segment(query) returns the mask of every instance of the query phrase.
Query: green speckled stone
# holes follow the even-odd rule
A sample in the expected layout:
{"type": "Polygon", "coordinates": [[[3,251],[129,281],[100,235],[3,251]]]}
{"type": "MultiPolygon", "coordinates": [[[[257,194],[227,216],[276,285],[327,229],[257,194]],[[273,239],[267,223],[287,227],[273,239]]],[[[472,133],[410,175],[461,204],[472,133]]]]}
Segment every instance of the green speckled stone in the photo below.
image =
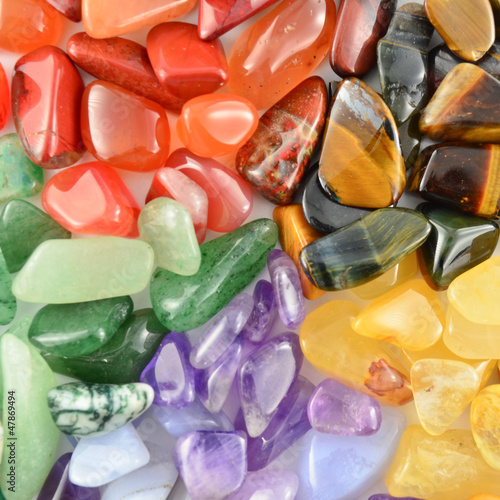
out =
{"type": "Polygon", "coordinates": [[[154,389],[147,384],[137,383],[119,385],[107,384],[92,384],[77,382],[73,382],[53,388],[47,395],[48,407],[54,421],[59,429],[66,434],[79,437],[94,437],[108,433],[122,426],[136,418],[147,410],[154,400],[154,389]]]}
{"type": "Polygon", "coordinates": [[[104,346],[91,354],[74,358],[61,357],[50,353],[41,353],[49,365],[55,372],[76,378],[85,382],[115,384],[121,384],[139,382],[141,373],[154,355],[164,337],[169,331],[158,320],[152,309],[145,309],[134,311],[113,336],[104,346]]]}
{"type": "Polygon", "coordinates": [[[300,262],[306,274],[313,284],[323,290],[332,291],[346,289],[361,285],[381,275],[423,244],[430,232],[431,226],[425,217],[414,210],[403,208],[383,208],[370,213],[361,219],[305,246],[300,253],[300,262]]]}
{"type": "Polygon", "coordinates": [[[121,324],[129,317],[133,309],[133,302],[129,296],[120,297],[74,304],[53,304],[45,306],[38,311],[34,317],[29,332],[29,340],[34,346],[43,351],[66,357],[77,357],[92,353],[107,343],[113,336],[121,324]]]}
{"type": "Polygon", "coordinates": [[[0,252],[0,325],[8,325],[14,318],[17,311],[17,302],[15,297],[12,292],[12,279],[1,251],[0,252]]]}
{"type": "Polygon", "coordinates": [[[0,248],[4,255],[9,271],[13,273],[19,271],[39,244],[49,239],[71,239],[71,233],[61,226],[47,214],[29,202],[22,200],[12,200],[6,204],[0,216],[0,248]]]}
{"type": "Polygon", "coordinates": [[[10,334],[4,333],[0,340],[0,356],[2,380],[2,419],[5,432],[1,467],[0,486],[7,500],[30,500],[41,488],[54,462],[60,433],[54,423],[47,405],[47,394],[57,383],[51,370],[35,349],[10,334]],[[9,446],[15,442],[15,492],[9,491],[8,473],[12,464],[7,463],[11,452],[9,446]],[[9,413],[9,398],[14,395],[15,427],[9,429],[7,417],[9,413]]]}
{"type": "Polygon", "coordinates": [[[42,189],[44,181],[43,173],[43,169],[31,162],[25,154],[17,134],[8,134],[0,137],[0,202],[4,202],[12,199],[30,197],[39,193],[42,189]]]}
{"type": "Polygon", "coordinates": [[[234,231],[201,245],[202,262],[198,273],[192,276],[181,276],[157,267],[153,276],[150,289],[153,308],[160,321],[169,329],[179,331],[191,330],[205,323],[251,282],[265,266],[268,253],[275,246],[278,236],[278,228],[271,219],[258,219],[242,226],[234,231]]]}

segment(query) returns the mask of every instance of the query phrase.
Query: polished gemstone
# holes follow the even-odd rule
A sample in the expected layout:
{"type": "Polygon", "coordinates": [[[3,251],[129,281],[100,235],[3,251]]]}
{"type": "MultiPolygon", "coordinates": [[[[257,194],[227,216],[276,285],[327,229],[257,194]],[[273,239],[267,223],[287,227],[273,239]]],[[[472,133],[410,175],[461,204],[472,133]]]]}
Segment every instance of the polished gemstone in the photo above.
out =
{"type": "Polygon", "coordinates": [[[372,495],[367,499],[370,500],[424,500],[419,498],[413,497],[394,497],[388,494],[374,494],[376,495],[372,495]]]}
{"type": "Polygon", "coordinates": [[[17,303],[16,298],[12,292],[12,278],[4,257],[0,250],[0,325],[5,325],[10,323],[16,315],[17,309],[17,303]]]}
{"type": "Polygon", "coordinates": [[[191,151],[197,155],[209,158],[221,156],[235,152],[251,137],[257,128],[259,121],[259,117],[255,106],[247,99],[238,95],[217,93],[204,95],[189,100],[183,107],[176,127],[177,133],[182,143],[191,151]]]}
{"type": "Polygon", "coordinates": [[[91,162],[72,167],[59,172],[49,180],[42,193],[42,203],[44,208],[51,217],[69,231],[81,234],[88,234],[112,236],[135,237],[139,235],[137,223],[140,210],[136,201],[119,175],[114,169],[101,162],[91,162]]]}
{"type": "Polygon", "coordinates": [[[3,66],[0,62],[0,130],[4,128],[8,120],[10,112],[10,96],[9,85],[5,71],[3,66]]]}
{"type": "Polygon", "coordinates": [[[341,290],[361,285],[379,276],[401,261],[420,246],[427,238],[431,228],[426,218],[414,210],[403,208],[388,208],[377,210],[359,220],[304,247],[300,254],[300,262],[306,274],[313,283],[322,290],[341,290]]]}
{"type": "Polygon", "coordinates": [[[170,142],[170,131],[168,119],[162,106],[155,102],[135,94],[115,84],[103,81],[94,81],[86,87],[82,101],[82,109],[81,124],[83,140],[88,151],[98,159],[118,168],[139,172],[149,171],[163,167],[168,157],[170,142]]]}
{"type": "Polygon", "coordinates": [[[412,168],[419,154],[422,135],[419,128],[419,121],[421,116],[421,112],[418,112],[409,119],[398,128],[402,150],[405,160],[406,169],[408,170],[412,168]]]}
{"type": "Polygon", "coordinates": [[[184,102],[171,94],[161,85],[156,76],[149,60],[146,48],[138,43],[127,39],[116,37],[102,40],[93,38],[83,32],[74,34],[68,41],[67,46],[68,54],[75,64],[99,80],[104,80],[118,85],[141,96],[156,102],[165,108],[178,113],[181,109],[184,102]]]}
{"type": "Polygon", "coordinates": [[[323,130],[327,103],[327,90],[324,81],[317,75],[305,80],[292,90],[261,117],[256,131],[247,143],[239,150],[235,161],[238,172],[247,180],[268,200],[279,205],[290,204],[302,181],[319,138],[323,130]]]}
{"type": "Polygon", "coordinates": [[[220,88],[228,81],[228,68],[223,46],[219,40],[209,42],[201,40],[198,36],[196,25],[182,22],[169,22],[155,26],[147,35],[147,47],[148,55],[158,80],[171,94],[184,101],[188,100],[201,95],[214,92],[220,88]]]}
{"type": "Polygon", "coordinates": [[[369,71],[375,63],[377,55],[377,42],[386,34],[396,7],[396,0],[370,0],[363,2],[355,0],[341,0],[335,29],[330,57],[330,62],[333,69],[339,76],[344,77],[355,75],[361,76],[369,71]]]}
{"type": "Polygon", "coordinates": [[[494,42],[495,38],[495,25],[492,7],[489,0],[425,0],[424,4],[427,16],[450,49],[463,59],[470,61],[476,61],[481,58],[494,42]]]}
{"type": "Polygon", "coordinates": [[[193,276],[180,276],[159,268],[154,273],[150,286],[151,299],[155,312],[162,323],[170,329],[182,331],[193,329],[205,323],[251,282],[265,266],[267,255],[275,245],[278,237],[276,224],[268,219],[257,219],[232,232],[201,245],[202,262],[199,272],[193,276]]]}
{"type": "Polygon", "coordinates": [[[245,500],[252,499],[270,500],[274,499],[287,500],[293,500],[295,499],[299,484],[298,476],[292,471],[288,470],[272,470],[268,469],[248,473],[242,487],[236,492],[228,496],[226,500],[245,500]]]}
{"type": "Polygon", "coordinates": [[[82,17],[81,10],[81,0],[44,0],[52,6],[67,18],[72,21],[77,23],[81,21],[82,17]]]}
{"type": "Polygon", "coordinates": [[[242,32],[235,44],[229,60],[229,87],[232,92],[245,97],[254,103],[257,109],[266,109],[273,105],[312,73],[327,54],[335,25],[336,9],[333,0],[285,0],[274,9],[242,32]]]}
{"type": "Polygon", "coordinates": [[[351,77],[341,82],[332,99],[332,104],[327,120],[319,164],[319,179],[322,186],[333,199],[345,205],[369,208],[380,208],[392,205],[398,200],[404,189],[406,181],[405,166],[399,143],[397,127],[389,109],[380,96],[361,80],[351,77]]]}

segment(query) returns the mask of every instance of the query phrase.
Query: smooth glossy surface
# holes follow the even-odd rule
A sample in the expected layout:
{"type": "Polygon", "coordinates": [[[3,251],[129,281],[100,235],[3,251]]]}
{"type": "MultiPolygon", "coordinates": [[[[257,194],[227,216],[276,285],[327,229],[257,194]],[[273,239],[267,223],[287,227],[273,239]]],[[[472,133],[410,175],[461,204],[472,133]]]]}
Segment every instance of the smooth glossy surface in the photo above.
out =
{"type": "Polygon", "coordinates": [[[4,128],[8,120],[10,112],[10,96],[9,85],[5,71],[3,66],[0,62],[0,130],[4,128]]]}
{"type": "Polygon", "coordinates": [[[254,472],[248,473],[241,489],[229,496],[226,500],[247,500],[253,498],[259,498],[263,500],[271,500],[274,498],[282,500],[294,500],[298,489],[299,481],[298,477],[294,472],[287,470],[278,471],[266,470],[254,472]]]}
{"type": "Polygon", "coordinates": [[[82,18],[81,11],[81,0],[46,0],[47,2],[67,18],[74,22],[80,22],[82,18]]]}
{"type": "Polygon", "coordinates": [[[17,304],[16,299],[12,292],[12,278],[10,274],[5,259],[0,251],[0,325],[5,325],[10,323],[14,318],[17,312],[17,304]]]}

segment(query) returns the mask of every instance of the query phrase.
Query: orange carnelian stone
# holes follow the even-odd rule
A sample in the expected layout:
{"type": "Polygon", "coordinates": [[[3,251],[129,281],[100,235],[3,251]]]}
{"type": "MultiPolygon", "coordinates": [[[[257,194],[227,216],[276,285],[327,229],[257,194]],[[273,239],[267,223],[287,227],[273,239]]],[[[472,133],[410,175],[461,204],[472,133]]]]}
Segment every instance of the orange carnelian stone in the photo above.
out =
{"type": "Polygon", "coordinates": [[[0,64],[0,130],[4,128],[8,120],[9,115],[10,103],[10,95],[8,81],[6,76],[5,71],[1,63],[0,64]]]}

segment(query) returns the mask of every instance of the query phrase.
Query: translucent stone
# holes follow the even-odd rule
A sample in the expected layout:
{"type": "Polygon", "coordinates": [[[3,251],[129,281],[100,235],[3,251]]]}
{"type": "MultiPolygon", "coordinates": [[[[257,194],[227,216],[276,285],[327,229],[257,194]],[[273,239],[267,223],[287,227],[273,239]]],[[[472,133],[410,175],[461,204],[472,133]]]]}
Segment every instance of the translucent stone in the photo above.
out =
{"type": "Polygon", "coordinates": [[[298,489],[299,483],[298,477],[293,471],[285,470],[261,470],[247,473],[245,481],[240,489],[235,493],[228,496],[226,500],[247,500],[251,499],[258,500],[294,500],[298,489]]]}

